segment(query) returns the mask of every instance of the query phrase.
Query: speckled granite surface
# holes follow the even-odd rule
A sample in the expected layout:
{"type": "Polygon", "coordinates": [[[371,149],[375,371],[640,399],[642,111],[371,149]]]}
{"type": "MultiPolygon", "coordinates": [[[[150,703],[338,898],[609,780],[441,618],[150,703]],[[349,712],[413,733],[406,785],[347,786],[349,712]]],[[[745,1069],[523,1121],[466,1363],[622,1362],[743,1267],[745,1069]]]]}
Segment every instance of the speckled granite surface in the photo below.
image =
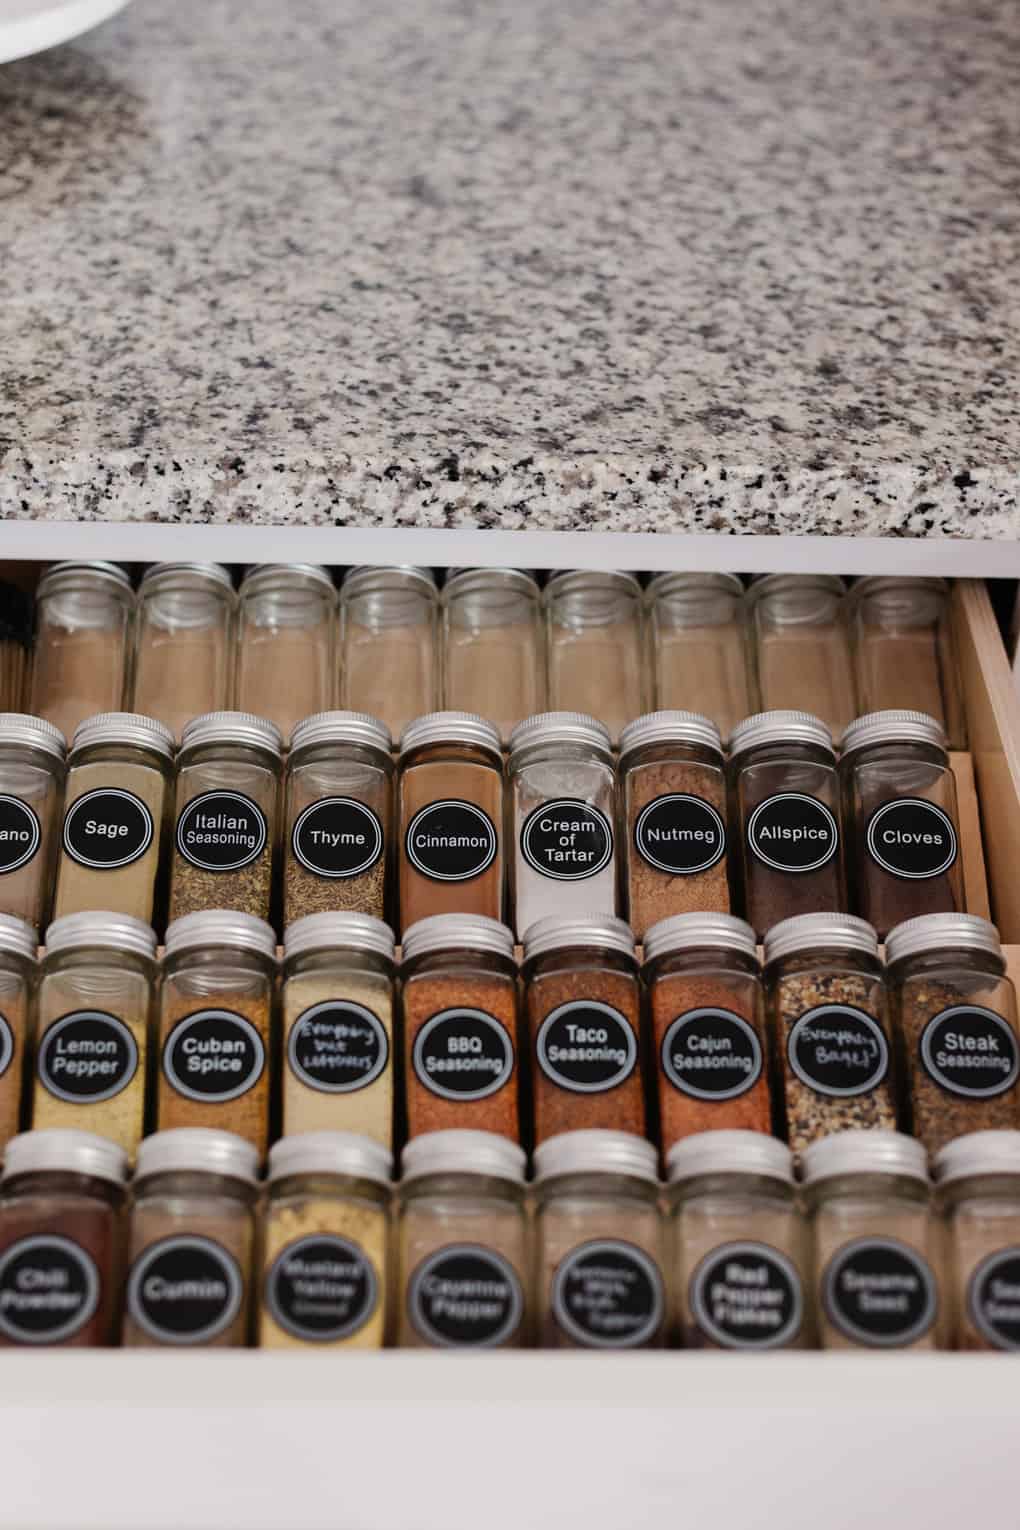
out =
{"type": "Polygon", "coordinates": [[[889,533],[1014,537],[1020,529],[1020,158],[1020,12],[1011,0],[364,0],[143,0],[78,44],[0,69],[0,506],[4,516],[574,528],[889,533]]]}

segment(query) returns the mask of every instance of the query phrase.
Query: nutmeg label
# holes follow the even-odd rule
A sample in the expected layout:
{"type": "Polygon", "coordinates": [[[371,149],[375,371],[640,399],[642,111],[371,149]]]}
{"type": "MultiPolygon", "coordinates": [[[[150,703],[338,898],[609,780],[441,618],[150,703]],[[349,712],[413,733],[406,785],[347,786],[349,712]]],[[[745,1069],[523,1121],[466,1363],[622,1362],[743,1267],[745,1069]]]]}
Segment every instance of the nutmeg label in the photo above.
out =
{"type": "Polygon", "coordinates": [[[674,1019],[663,1038],[660,1055],[663,1072],[673,1086],[682,1093],[699,1100],[723,1101],[741,1096],[755,1086],[762,1074],[763,1052],[758,1036],[750,1024],[735,1012],[713,1007],[703,1007],[686,1012],[674,1019]]]}
{"type": "Polygon", "coordinates": [[[723,1243],[703,1258],[691,1275],[688,1296],[692,1317],[705,1336],[721,1347],[731,1349],[766,1350],[787,1345],[798,1336],[803,1320],[804,1304],[801,1280],[795,1264],[782,1252],[764,1243],[749,1241],[723,1243]]]}
{"type": "Polygon", "coordinates": [[[11,873],[27,864],[37,854],[41,841],[41,828],[39,820],[33,809],[19,798],[6,794],[0,794],[0,875],[11,873]]]}
{"type": "Polygon", "coordinates": [[[361,875],[371,869],[383,854],[384,840],[382,824],[375,812],[362,803],[347,797],[329,797],[310,804],[296,818],[291,837],[291,846],[295,859],[307,870],[320,877],[328,879],[345,879],[361,875]]]}
{"type": "Polygon", "coordinates": [[[1017,1037],[1011,1026],[999,1015],[981,1006],[959,1005],[944,1009],[927,1023],[920,1037],[920,1055],[924,1069],[935,1082],[950,1094],[969,1099],[991,1099],[1008,1091],[1016,1083],[1020,1069],[1017,1037]]]}
{"type": "Polygon", "coordinates": [[[299,1239],[283,1248],[269,1269],[265,1286],[265,1302],[274,1320],[291,1335],[310,1343],[331,1343],[353,1336],[371,1318],[379,1299],[379,1283],[374,1267],[357,1245],[341,1236],[318,1234],[299,1239]]]}
{"type": "Polygon", "coordinates": [[[537,1060],[544,1074],[559,1087],[578,1093],[599,1093],[618,1087],[632,1074],[637,1061],[637,1042],[633,1028],[619,1011],[600,1001],[573,1001],[555,1008],[543,1021],[536,1039],[537,1060]]]}
{"type": "Polygon", "coordinates": [[[1020,1248],[1013,1246],[994,1251],[977,1265],[971,1275],[967,1286],[966,1303],[971,1322],[992,1347],[999,1350],[1014,1351],[1020,1349],[1020,1248]]]}
{"type": "Polygon", "coordinates": [[[405,853],[411,864],[425,876],[433,880],[448,882],[466,881],[478,876],[494,862],[498,849],[497,829],[484,810],[472,803],[457,799],[447,799],[427,805],[414,816],[405,834],[405,853]]]}
{"type": "Polygon", "coordinates": [[[520,850],[528,865],[541,876],[564,881],[580,881],[595,875],[611,862],[614,847],[613,830],[607,817],[598,809],[582,801],[573,799],[555,799],[536,808],[525,819],[520,835],[520,850]]]}
{"type": "Polygon", "coordinates": [[[869,857],[884,870],[897,877],[912,880],[932,878],[946,872],[956,861],[958,850],[957,834],[952,821],[942,809],[923,799],[899,798],[881,805],[871,816],[866,829],[866,843],[869,857]]]}
{"type": "Polygon", "coordinates": [[[100,1276],[92,1256],[71,1240],[53,1233],[19,1239],[0,1254],[0,1332],[15,1344],[53,1345],[73,1338],[93,1318],[100,1300],[100,1276]]]}
{"type": "Polygon", "coordinates": [[[643,1346],[655,1340],[664,1317],[664,1285],[658,1266],[643,1249],[626,1241],[609,1239],[584,1242],[569,1252],[558,1265],[552,1284],[551,1305],[555,1320],[570,1339],[584,1347],[619,1349],[643,1346]]]}
{"type": "Polygon", "coordinates": [[[925,1335],[934,1323],[937,1310],[937,1290],[934,1275],[926,1260],[912,1248],[896,1239],[862,1237],[846,1244],[836,1252],[822,1275],[822,1301],[829,1319],[844,1336],[865,1347],[888,1348],[910,1345],[925,1335]]]}
{"type": "Polygon", "coordinates": [[[837,1098],[850,1098],[870,1092],[883,1082],[888,1072],[889,1050],[884,1033],[875,1019],[862,1010],[847,1005],[831,1004],[816,1007],[800,1016],[791,1029],[786,1043],[789,1066],[802,1083],[820,1095],[837,1098]]]}
{"type": "Polygon", "coordinates": [[[202,870],[213,872],[227,872],[239,870],[255,861],[266,847],[268,836],[267,819],[258,804],[245,794],[227,791],[210,791],[193,798],[179,814],[176,831],[176,845],[181,856],[190,864],[202,870]]]}
{"type": "Polygon", "coordinates": [[[725,825],[719,813],[712,804],[694,795],[677,793],[660,796],[645,806],[634,824],[634,841],[637,851],[648,864],[671,875],[693,875],[710,869],[723,857],[726,847],[725,825]]]}
{"type": "Polygon", "coordinates": [[[310,1007],[297,1018],[290,1032],[287,1049],[288,1063],[296,1077],[310,1088],[327,1093],[348,1093],[364,1088],[380,1076],[389,1061],[389,1042],[385,1029],[376,1015],[365,1007],[348,1000],[329,1000],[310,1007]]]}
{"type": "Polygon", "coordinates": [[[838,845],[838,829],[835,817],[829,808],[817,798],[801,793],[781,793],[765,799],[752,812],[747,825],[747,843],[753,855],[764,864],[780,872],[805,873],[820,869],[835,856],[838,845]]]}
{"type": "Polygon", "coordinates": [[[111,870],[126,866],[139,859],[148,849],[154,838],[154,823],[149,809],[141,799],[129,791],[115,788],[101,788],[86,793],[74,801],[67,809],[64,820],[62,839],[64,850],[74,862],[94,870],[111,870]]]}
{"type": "Polygon", "coordinates": [[[514,1048],[510,1035],[500,1022],[484,1011],[468,1008],[452,1008],[432,1016],[422,1027],[415,1040],[412,1059],[415,1074],[425,1087],[442,1098],[464,1101],[480,1100],[495,1093],[510,1081],[514,1065],[514,1048]]]}
{"type": "Polygon", "coordinates": [[[36,1066],[37,1077],[45,1089],[55,1097],[73,1104],[97,1104],[118,1095],[134,1078],[139,1062],[138,1047],[132,1032],[118,1017],[103,1011],[76,1011],[62,1017],[45,1031],[39,1044],[36,1066]]]}
{"type": "Polygon", "coordinates": [[[243,1301],[244,1283],[237,1261],[225,1248],[209,1238],[181,1235],[164,1238],[143,1250],[130,1270],[126,1294],[127,1311],[140,1328],[155,1342],[168,1345],[193,1345],[210,1343],[235,1321],[243,1301]]]}
{"type": "Polygon", "coordinates": [[[523,1316],[524,1300],[520,1279],[507,1258],[494,1250],[475,1244],[450,1244],[433,1252],[413,1271],[408,1284],[408,1313],[415,1330],[428,1344],[445,1348],[494,1348],[506,1343],[516,1332],[523,1316]]]}
{"type": "Polygon", "coordinates": [[[163,1073],[171,1087],[183,1096],[201,1103],[221,1103],[237,1098],[250,1090],[259,1081],[265,1065],[265,1046],[259,1033],[249,1020],[242,1015],[223,1009],[208,1009],[193,1013],[179,1022],[170,1033],[164,1045],[162,1060],[163,1073]]]}

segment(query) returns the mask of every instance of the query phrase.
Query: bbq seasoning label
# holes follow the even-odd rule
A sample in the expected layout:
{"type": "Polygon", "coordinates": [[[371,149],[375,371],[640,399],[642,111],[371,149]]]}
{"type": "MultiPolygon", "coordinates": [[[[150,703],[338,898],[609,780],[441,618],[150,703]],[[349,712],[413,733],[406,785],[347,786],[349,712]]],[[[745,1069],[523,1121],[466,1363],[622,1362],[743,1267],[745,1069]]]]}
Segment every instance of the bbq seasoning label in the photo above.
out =
{"type": "Polygon", "coordinates": [[[415,1040],[412,1056],[413,1067],[418,1080],[431,1092],[447,1100],[466,1101],[480,1100],[499,1091],[510,1081],[514,1066],[514,1047],[509,1033],[497,1019],[481,1010],[469,1008],[452,1008],[436,1014],[422,1026],[415,1040]]]}
{"type": "Polygon", "coordinates": [[[445,1348],[495,1348],[512,1339],[520,1325],[525,1305],[520,1279],[511,1264],[498,1252],[475,1244],[451,1244],[437,1250],[422,1261],[413,1272],[408,1283],[408,1312],[415,1330],[428,1344],[445,1348]]]}

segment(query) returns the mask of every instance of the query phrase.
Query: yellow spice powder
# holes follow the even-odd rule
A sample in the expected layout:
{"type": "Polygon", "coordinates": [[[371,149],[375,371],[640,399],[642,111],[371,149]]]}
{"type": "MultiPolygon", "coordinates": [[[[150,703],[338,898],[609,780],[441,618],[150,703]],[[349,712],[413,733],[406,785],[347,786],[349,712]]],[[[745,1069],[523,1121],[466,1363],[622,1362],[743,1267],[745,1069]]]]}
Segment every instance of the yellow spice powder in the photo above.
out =
{"type": "Polygon", "coordinates": [[[367,972],[317,972],[288,977],[284,987],[283,1135],[320,1130],[343,1130],[368,1136],[390,1150],[393,1136],[393,1054],[392,987],[388,977],[367,972]]]}
{"type": "Polygon", "coordinates": [[[257,1340],[261,1348],[381,1348],[385,1337],[387,1300],[388,1220],[384,1206],[350,1198],[322,1195],[301,1197],[269,1205],[264,1231],[263,1276],[257,1340]]]}

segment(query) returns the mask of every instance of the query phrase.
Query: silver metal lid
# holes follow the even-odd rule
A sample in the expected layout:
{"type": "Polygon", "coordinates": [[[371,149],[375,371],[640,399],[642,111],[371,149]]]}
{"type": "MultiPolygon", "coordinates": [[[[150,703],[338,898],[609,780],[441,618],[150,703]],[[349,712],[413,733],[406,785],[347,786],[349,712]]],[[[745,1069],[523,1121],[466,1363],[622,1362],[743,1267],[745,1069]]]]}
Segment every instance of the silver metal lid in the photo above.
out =
{"type": "Polygon", "coordinates": [[[631,573],[620,571],[576,569],[560,571],[551,576],[546,586],[546,596],[552,597],[599,588],[637,597],[641,595],[641,586],[637,577],[631,573]]]}
{"type": "Polygon", "coordinates": [[[41,750],[62,761],[65,759],[67,746],[65,738],[61,730],[48,721],[28,714],[13,712],[0,712],[0,745],[9,744],[26,746],[41,750]]]}
{"type": "Polygon", "coordinates": [[[229,710],[218,710],[192,718],[184,727],[181,738],[181,751],[211,744],[241,745],[263,749],[277,757],[282,757],[284,742],[282,733],[274,723],[267,719],[252,713],[229,710]]]}
{"type": "Polygon", "coordinates": [[[435,576],[431,570],[423,567],[398,565],[394,566],[370,565],[350,569],[343,580],[341,596],[345,599],[364,594],[385,587],[402,586],[406,589],[417,589],[424,595],[438,598],[435,576]]]}
{"type": "Polygon", "coordinates": [[[643,944],[644,960],[648,962],[664,954],[702,947],[732,950],[753,958],[757,956],[756,932],[744,920],[727,914],[712,912],[696,912],[670,916],[656,922],[646,931],[643,944]]]}
{"type": "Polygon", "coordinates": [[[625,726],[620,735],[619,748],[621,761],[627,753],[647,745],[676,743],[695,745],[712,749],[722,754],[721,736],[717,725],[703,715],[683,710],[660,710],[640,717],[625,726]]]}
{"type": "Polygon", "coordinates": [[[867,921],[855,916],[833,912],[817,912],[790,917],[769,929],[764,935],[764,961],[768,963],[791,953],[821,948],[832,948],[844,951],[854,951],[878,957],[878,937],[876,931],[867,921]]]}
{"type": "Polygon", "coordinates": [[[323,744],[348,744],[374,748],[389,754],[392,748],[392,741],[388,726],[370,714],[355,711],[331,710],[311,715],[298,722],[291,733],[290,746],[292,754],[302,748],[323,744]]]}
{"type": "Polygon", "coordinates": [[[783,709],[754,714],[738,723],[731,733],[729,744],[731,758],[751,748],[774,744],[808,744],[827,750],[835,757],[831,732],[824,722],[811,714],[795,710],[783,709]]]}
{"type": "Polygon", "coordinates": [[[998,930],[993,923],[979,916],[960,913],[936,913],[918,916],[902,922],[888,932],[885,945],[886,962],[892,964],[910,956],[933,951],[980,951],[1002,958],[1002,949],[998,930]]]}
{"type": "Polygon", "coordinates": [[[400,755],[404,756],[412,750],[424,745],[453,743],[473,746],[487,750],[501,760],[501,740],[499,731],[494,725],[478,714],[455,711],[436,711],[412,720],[404,727],[400,741],[400,755]]]}
{"type": "Polygon", "coordinates": [[[649,602],[656,599],[716,590],[723,594],[744,596],[744,584],[737,574],[714,571],[664,571],[653,576],[646,589],[646,597],[649,602]]]}
{"type": "Polygon", "coordinates": [[[510,732],[509,747],[511,755],[526,748],[548,744],[579,744],[611,755],[612,745],[610,733],[603,724],[587,714],[565,711],[554,711],[534,715],[519,722],[510,732]]]}
{"type": "Polygon", "coordinates": [[[143,575],[139,587],[139,594],[145,595],[165,584],[172,584],[182,576],[193,579],[198,579],[209,585],[226,591],[233,595],[233,583],[228,569],[219,563],[188,562],[183,561],[152,564],[143,575]]]}
{"type": "Polygon", "coordinates": [[[791,572],[753,574],[748,594],[755,601],[763,595],[768,595],[783,591],[793,591],[812,587],[837,595],[843,595],[848,587],[841,576],[830,574],[810,574],[791,572]]]}
{"type": "Polygon", "coordinates": [[[841,747],[843,757],[856,750],[887,742],[927,744],[945,750],[946,736],[942,725],[929,715],[916,711],[891,709],[867,714],[852,721],[844,731],[841,747]]]}
{"type": "Polygon", "coordinates": [[[486,916],[466,914],[442,914],[427,917],[414,923],[403,933],[402,954],[404,962],[430,952],[461,949],[471,952],[483,952],[513,958],[514,936],[507,926],[486,916]]]}
{"type": "Polygon", "coordinates": [[[151,750],[169,759],[174,757],[174,737],[171,731],[155,719],[139,714],[124,712],[110,712],[95,715],[82,721],[75,730],[71,745],[71,753],[100,744],[115,744],[151,750]]]}
{"type": "Polygon", "coordinates": [[[241,583],[239,591],[241,598],[257,594],[280,583],[302,584],[321,589],[324,593],[335,597],[336,592],[330,574],[324,566],[306,563],[275,563],[264,565],[253,565],[247,569],[241,583]]]}
{"type": "Polygon", "coordinates": [[[104,911],[88,911],[63,916],[51,922],[45,933],[45,954],[50,956],[59,951],[83,948],[100,947],[154,959],[157,951],[156,934],[148,924],[130,915],[104,911]]]}
{"type": "Polygon", "coordinates": [[[524,960],[527,961],[548,951],[573,947],[582,947],[616,952],[632,958],[635,954],[635,939],[631,928],[622,919],[602,914],[557,915],[546,915],[532,923],[524,933],[522,939],[524,960]]]}
{"type": "Polygon", "coordinates": [[[520,1147],[502,1135],[486,1131],[463,1129],[448,1129],[429,1132],[414,1138],[405,1145],[401,1156],[403,1182],[434,1174],[451,1173],[466,1173],[503,1179],[522,1186],[525,1178],[526,1155],[520,1147]]]}
{"type": "Polygon", "coordinates": [[[444,601],[467,594],[492,583],[502,589],[510,589],[524,596],[539,600],[541,592],[537,582],[531,574],[519,569],[478,567],[448,570],[442,593],[444,601]]]}
{"type": "Polygon", "coordinates": [[[988,1175],[1014,1175],[1020,1177],[1020,1130],[999,1129],[973,1132],[957,1138],[945,1144],[935,1155],[933,1161],[933,1173],[937,1183],[944,1184],[964,1178],[988,1175]]]}
{"type": "Polygon", "coordinates": [[[1,1179],[6,1180],[23,1173],[46,1172],[60,1172],[80,1174],[103,1179],[121,1185],[127,1179],[128,1161],[126,1152],[116,1143],[93,1133],[71,1128],[50,1128],[28,1131],[15,1136],[7,1143],[1,1179]]]}
{"type": "Polygon", "coordinates": [[[0,952],[8,952],[31,959],[36,956],[38,944],[36,929],[21,918],[0,913],[0,952]]]}
{"type": "Polygon", "coordinates": [[[658,1184],[656,1149],[644,1139],[632,1133],[599,1128],[566,1131],[549,1138],[534,1150],[534,1178],[537,1183],[566,1175],[588,1173],[618,1174],[658,1184]]]}
{"type": "Polygon", "coordinates": [[[699,1132],[679,1141],[667,1153],[667,1178],[671,1184],[703,1175],[733,1173],[770,1177],[790,1184],[794,1183],[793,1154],[785,1144],[761,1132],[735,1129],[699,1132]]]}
{"type": "Polygon", "coordinates": [[[293,1175],[306,1174],[339,1175],[372,1180],[384,1185],[390,1185],[393,1165],[392,1154],[379,1143],[363,1135],[342,1131],[317,1131],[292,1135],[279,1140],[270,1150],[268,1161],[268,1178],[270,1182],[293,1175]]]}
{"type": "Polygon", "coordinates": [[[284,931],[284,958],[288,959],[304,953],[329,950],[369,952],[393,960],[395,948],[395,936],[390,926],[374,916],[358,912],[327,911],[304,916],[290,923],[284,931]]]}
{"type": "Polygon", "coordinates": [[[229,1177],[254,1185],[258,1181],[259,1153],[253,1145],[233,1132],[210,1128],[196,1127],[164,1130],[146,1138],[139,1144],[134,1178],[136,1183],[148,1176],[168,1172],[202,1172],[229,1177]]]}
{"type": "Polygon", "coordinates": [[[83,574],[88,574],[115,586],[120,590],[132,593],[130,576],[115,563],[99,560],[65,560],[50,566],[40,579],[36,597],[41,598],[50,593],[52,587],[75,578],[83,574]]]}
{"type": "Polygon", "coordinates": [[[877,1173],[909,1177],[924,1183],[929,1183],[927,1152],[921,1143],[899,1132],[875,1129],[854,1129],[833,1134],[809,1145],[801,1155],[801,1176],[804,1183],[813,1184],[826,1179],[844,1175],[877,1173]]]}
{"type": "Polygon", "coordinates": [[[215,910],[202,910],[184,915],[172,921],[166,930],[165,955],[169,956],[198,947],[225,947],[253,951],[275,961],[276,939],[274,930],[266,921],[239,911],[215,910]]]}

